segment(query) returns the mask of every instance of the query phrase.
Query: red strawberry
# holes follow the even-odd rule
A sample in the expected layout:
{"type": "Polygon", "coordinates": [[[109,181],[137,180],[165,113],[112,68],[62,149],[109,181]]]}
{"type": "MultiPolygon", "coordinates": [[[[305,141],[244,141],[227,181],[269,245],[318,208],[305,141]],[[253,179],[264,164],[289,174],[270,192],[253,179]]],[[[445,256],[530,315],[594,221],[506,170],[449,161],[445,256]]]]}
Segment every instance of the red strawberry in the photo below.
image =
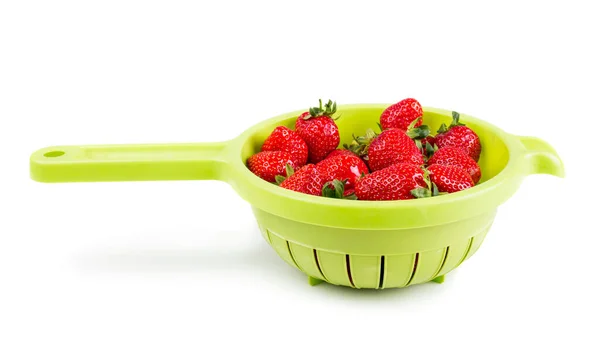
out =
{"type": "Polygon", "coordinates": [[[479,138],[475,132],[463,124],[459,122],[460,114],[452,111],[453,120],[450,126],[448,127],[444,124],[442,124],[435,138],[437,146],[441,149],[447,147],[458,147],[464,149],[473,160],[478,161],[481,150],[481,146],[479,138]]]}
{"type": "Polygon", "coordinates": [[[416,165],[401,163],[374,172],[359,179],[356,184],[355,192],[359,200],[398,200],[413,199],[414,197],[411,193],[412,190],[420,188],[426,188],[427,185],[424,179],[424,171],[416,165]]]}
{"type": "Polygon", "coordinates": [[[385,130],[374,139],[370,144],[367,152],[369,167],[373,172],[398,163],[407,163],[417,165],[421,165],[424,163],[422,155],[418,147],[412,139],[408,136],[406,132],[395,128],[385,130]]]}
{"type": "Polygon", "coordinates": [[[310,108],[308,112],[303,113],[297,118],[295,126],[296,131],[308,145],[309,155],[309,162],[316,163],[324,159],[327,155],[338,147],[340,140],[339,132],[336,124],[331,116],[336,112],[337,108],[336,103],[329,100],[324,109],[321,100],[319,100],[319,107],[310,108]]]}
{"type": "Polygon", "coordinates": [[[369,173],[369,169],[361,158],[353,154],[349,155],[339,154],[333,157],[329,157],[320,162],[316,165],[326,182],[335,180],[346,181],[346,188],[353,189],[356,181],[361,175],[369,173]]]}
{"type": "Polygon", "coordinates": [[[356,154],[349,150],[345,149],[337,149],[329,153],[325,159],[336,157],[342,155],[353,156],[357,156],[356,154]]]}
{"type": "Polygon", "coordinates": [[[290,153],[279,151],[263,151],[251,156],[247,161],[248,168],[256,175],[269,182],[275,182],[275,176],[285,174],[287,164],[290,164],[294,168],[295,166],[292,155],[290,153]]]}
{"type": "Polygon", "coordinates": [[[471,177],[467,171],[458,166],[435,164],[427,168],[430,180],[436,185],[440,192],[444,192],[451,193],[456,192],[473,187],[475,185],[471,177]]]}
{"type": "Polygon", "coordinates": [[[320,174],[318,168],[313,164],[307,164],[292,174],[287,177],[279,186],[286,189],[312,195],[321,196],[325,181],[320,174]]]}
{"type": "Polygon", "coordinates": [[[446,147],[436,151],[428,161],[427,164],[430,165],[438,164],[443,165],[451,165],[458,166],[466,170],[470,175],[474,183],[477,184],[481,177],[481,170],[477,163],[472,159],[469,156],[463,149],[454,147],[446,147]]]}
{"type": "Polygon", "coordinates": [[[416,99],[408,98],[390,106],[384,110],[380,117],[380,123],[383,130],[391,128],[397,128],[406,131],[411,123],[419,118],[415,126],[420,126],[422,123],[423,111],[419,102],[416,99]]]}
{"type": "Polygon", "coordinates": [[[265,141],[262,147],[262,151],[282,151],[290,153],[296,166],[302,166],[306,164],[308,156],[308,147],[305,141],[295,132],[284,126],[278,126],[265,141]]]}

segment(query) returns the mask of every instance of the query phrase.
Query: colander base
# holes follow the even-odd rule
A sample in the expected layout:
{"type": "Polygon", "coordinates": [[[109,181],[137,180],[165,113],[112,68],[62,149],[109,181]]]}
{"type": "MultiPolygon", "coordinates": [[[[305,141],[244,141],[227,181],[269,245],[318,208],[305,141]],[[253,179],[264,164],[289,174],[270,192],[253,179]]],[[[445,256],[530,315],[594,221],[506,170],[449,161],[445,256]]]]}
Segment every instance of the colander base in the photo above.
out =
{"type": "Polygon", "coordinates": [[[374,256],[370,255],[351,255],[311,248],[285,239],[276,233],[259,225],[264,238],[273,248],[282,259],[308,276],[308,283],[313,286],[323,282],[355,288],[381,289],[402,287],[429,282],[443,283],[446,274],[459,266],[479,249],[491,225],[487,226],[484,230],[477,234],[460,242],[456,242],[443,248],[407,254],[374,256]]]}

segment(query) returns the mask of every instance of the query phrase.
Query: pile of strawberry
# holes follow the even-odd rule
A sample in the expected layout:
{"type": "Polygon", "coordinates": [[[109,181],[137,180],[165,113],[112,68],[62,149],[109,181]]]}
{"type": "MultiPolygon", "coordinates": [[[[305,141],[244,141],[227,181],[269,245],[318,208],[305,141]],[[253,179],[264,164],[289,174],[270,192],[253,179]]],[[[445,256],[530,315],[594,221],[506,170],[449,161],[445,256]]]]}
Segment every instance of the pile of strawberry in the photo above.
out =
{"type": "Polygon", "coordinates": [[[388,107],[381,115],[379,124],[381,133],[368,129],[365,136],[355,137],[351,144],[344,144],[344,149],[337,149],[340,143],[339,131],[333,117],[337,110],[336,103],[329,100],[324,106],[319,99],[319,106],[311,108],[296,119],[295,131],[283,126],[277,127],[265,141],[260,152],[250,157],[247,162],[248,168],[259,177],[287,189],[307,194],[334,198],[368,200],[400,200],[435,196],[445,193],[453,193],[472,187],[480,181],[481,173],[478,163],[481,150],[479,138],[475,132],[459,121],[460,114],[453,112],[453,121],[449,126],[442,124],[436,136],[431,135],[428,125],[423,125],[423,109],[417,100],[408,98],[388,107]]]}

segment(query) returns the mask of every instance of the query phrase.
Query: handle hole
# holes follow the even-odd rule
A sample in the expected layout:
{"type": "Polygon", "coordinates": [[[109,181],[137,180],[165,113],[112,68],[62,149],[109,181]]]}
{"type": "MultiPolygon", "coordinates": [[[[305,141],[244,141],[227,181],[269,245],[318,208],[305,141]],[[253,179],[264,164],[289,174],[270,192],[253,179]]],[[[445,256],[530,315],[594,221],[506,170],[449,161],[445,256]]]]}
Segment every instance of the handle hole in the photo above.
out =
{"type": "Polygon", "coordinates": [[[64,155],[66,153],[63,151],[52,151],[44,154],[44,157],[53,158],[59,157],[64,155]]]}

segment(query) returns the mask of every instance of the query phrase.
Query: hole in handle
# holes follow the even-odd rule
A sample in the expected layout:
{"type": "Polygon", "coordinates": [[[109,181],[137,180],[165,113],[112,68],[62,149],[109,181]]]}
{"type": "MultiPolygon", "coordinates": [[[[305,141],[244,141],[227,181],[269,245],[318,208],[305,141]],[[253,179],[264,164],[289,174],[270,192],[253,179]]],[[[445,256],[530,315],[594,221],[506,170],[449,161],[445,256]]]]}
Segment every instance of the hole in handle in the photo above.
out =
{"type": "Polygon", "coordinates": [[[66,153],[63,151],[52,151],[44,154],[44,157],[50,158],[54,158],[59,157],[64,155],[66,153]]]}

